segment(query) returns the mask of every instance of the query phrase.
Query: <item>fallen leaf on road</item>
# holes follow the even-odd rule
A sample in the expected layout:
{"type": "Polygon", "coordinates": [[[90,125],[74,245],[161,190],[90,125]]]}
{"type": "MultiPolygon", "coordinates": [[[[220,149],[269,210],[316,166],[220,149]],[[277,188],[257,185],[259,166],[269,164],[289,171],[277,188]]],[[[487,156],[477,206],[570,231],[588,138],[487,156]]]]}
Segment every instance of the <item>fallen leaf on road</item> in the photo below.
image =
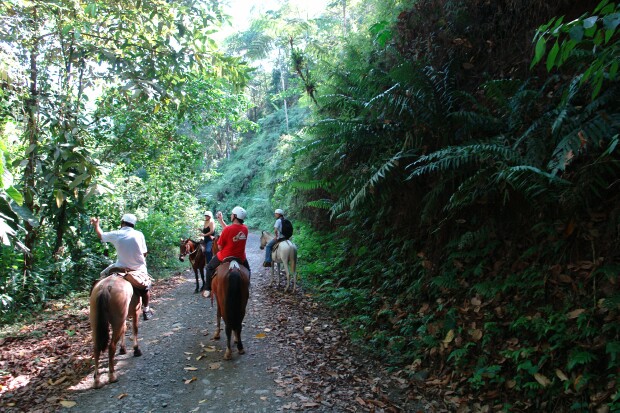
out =
{"type": "Polygon", "coordinates": [[[60,403],[63,407],[70,408],[74,407],[76,404],[76,402],[75,401],[61,400],[60,403]]]}
{"type": "Polygon", "coordinates": [[[194,371],[198,370],[198,368],[191,366],[187,367],[184,367],[184,370],[189,371],[194,371]]]}
{"type": "Polygon", "coordinates": [[[55,381],[49,380],[48,383],[53,386],[57,385],[65,381],[67,378],[68,377],[64,376],[55,381]]]}
{"type": "Polygon", "coordinates": [[[218,369],[220,368],[221,364],[222,363],[216,362],[218,363],[213,363],[209,364],[209,368],[213,370],[218,369]]]}
{"type": "Polygon", "coordinates": [[[201,355],[197,357],[196,358],[197,361],[201,360],[201,359],[205,356],[201,355]]]}
{"type": "Polygon", "coordinates": [[[259,333],[254,337],[261,339],[265,338],[266,336],[267,335],[263,333],[259,333]]]}
{"type": "Polygon", "coordinates": [[[119,399],[123,399],[123,398],[128,396],[128,394],[126,393],[122,393],[118,395],[117,398],[117,399],[121,400],[119,399]]]}
{"type": "Polygon", "coordinates": [[[192,383],[192,382],[197,380],[197,377],[192,377],[192,378],[184,380],[184,384],[187,384],[192,383]]]}
{"type": "Polygon", "coordinates": [[[204,400],[200,400],[199,403],[200,404],[206,403],[207,401],[207,399],[202,399],[204,400]]]}
{"type": "Polygon", "coordinates": [[[184,352],[185,355],[191,355],[194,353],[190,352],[184,352]]]}

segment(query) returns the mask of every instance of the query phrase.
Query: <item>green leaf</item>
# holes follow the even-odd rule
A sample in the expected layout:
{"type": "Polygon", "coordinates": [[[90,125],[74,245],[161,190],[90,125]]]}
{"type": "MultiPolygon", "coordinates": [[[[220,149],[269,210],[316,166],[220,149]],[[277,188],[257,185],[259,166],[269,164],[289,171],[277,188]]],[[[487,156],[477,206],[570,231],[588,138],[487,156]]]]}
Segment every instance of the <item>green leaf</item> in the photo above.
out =
{"type": "Polygon", "coordinates": [[[569,31],[569,33],[570,39],[576,42],[580,42],[583,38],[584,34],[584,29],[582,25],[574,25],[569,31]]]}
{"type": "Polygon", "coordinates": [[[23,195],[12,186],[11,186],[5,190],[7,191],[6,192],[9,197],[14,200],[17,204],[21,206],[22,205],[24,200],[23,195]]]}
{"type": "Polygon", "coordinates": [[[55,195],[56,203],[57,207],[60,208],[65,200],[66,199],[65,196],[64,192],[61,190],[59,189],[55,191],[55,195]]]}
{"type": "Polygon", "coordinates": [[[556,41],[549,53],[547,57],[546,67],[547,71],[552,71],[550,70],[554,67],[556,58],[560,49],[558,42],[556,41]]]}
{"type": "Polygon", "coordinates": [[[595,26],[598,19],[598,16],[593,16],[583,20],[583,27],[587,30],[595,26]]]}
{"type": "Polygon", "coordinates": [[[535,54],[531,67],[532,67],[538,63],[542,58],[546,50],[546,42],[544,37],[540,36],[535,47],[535,54]]]}

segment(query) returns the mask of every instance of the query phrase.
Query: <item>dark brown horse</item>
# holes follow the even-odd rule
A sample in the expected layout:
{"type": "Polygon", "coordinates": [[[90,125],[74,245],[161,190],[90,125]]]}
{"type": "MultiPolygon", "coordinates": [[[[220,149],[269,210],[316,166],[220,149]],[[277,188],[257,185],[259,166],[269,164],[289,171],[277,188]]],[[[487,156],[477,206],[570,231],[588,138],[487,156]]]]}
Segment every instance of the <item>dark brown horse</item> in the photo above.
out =
{"type": "Polygon", "coordinates": [[[204,251],[204,247],[198,242],[190,238],[186,239],[181,239],[180,244],[180,249],[179,260],[184,261],[185,256],[188,256],[191,265],[194,271],[196,283],[195,293],[199,293],[200,289],[198,276],[198,272],[200,272],[203,288],[205,284],[205,275],[204,270],[206,263],[206,257],[204,251]]]}
{"type": "Polygon", "coordinates": [[[225,330],[227,338],[227,348],[224,357],[225,361],[232,359],[231,342],[231,334],[234,334],[239,354],[245,354],[241,338],[242,323],[245,316],[247,303],[249,296],[249,270],[235,260],[227,260],[218,266],[212,282],[212,289],[216,298],[217,304],[217,314],[216,318],[217,326],[213,339],[220,339],[220,322],[223,317],[225,324],[225,330]]]}
{"type": "Polygon", "coordinates": [[[139,295],[134,294],[132,285],[122,277],[113,274],[97,282],[92,289],[90,297],[90,319],[94,349],[95,372],[94,377],[94,388],[101,388],[99,373],[99,361],[100,353],[108,347],[109,357],[109,383],[117,382],[114,366],[114,360],[117,344],[120,339],[121,345],[119,354],[126,354],[125,340],[126,322],[127,317],[132,317],[134,357],[142,355],[138,345],[138,313],[141,307],[139,295]],[[109,329],[111,325],[112,335],[111,340],[109,329]]]}

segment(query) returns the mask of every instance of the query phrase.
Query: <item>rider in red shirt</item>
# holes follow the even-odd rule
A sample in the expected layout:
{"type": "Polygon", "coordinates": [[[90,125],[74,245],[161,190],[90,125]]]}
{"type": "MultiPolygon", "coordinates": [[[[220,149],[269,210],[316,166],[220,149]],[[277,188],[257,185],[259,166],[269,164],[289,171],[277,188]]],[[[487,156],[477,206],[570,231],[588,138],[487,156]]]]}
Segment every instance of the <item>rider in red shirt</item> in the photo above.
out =
{"type": "Polygon", "coordinates": [[[207,266],[206,277],[206,282],[203,286],[203,296],[207,298],[211,296],[211,281],[216,269],[223,260],[229,257],[236,257],[240,259],[244,265],[250,270],[249,264],[246,257],[245,248],[248,235],[248,229],[243,223],[247,213],[242,207],[236,206],[231,213],[232,225],[226,225],[221,218],[221,213],[218,213],[218,218],[224,228],[219,238],[218,242],[219,250],[215,257],[213,257],[207,266]]]}

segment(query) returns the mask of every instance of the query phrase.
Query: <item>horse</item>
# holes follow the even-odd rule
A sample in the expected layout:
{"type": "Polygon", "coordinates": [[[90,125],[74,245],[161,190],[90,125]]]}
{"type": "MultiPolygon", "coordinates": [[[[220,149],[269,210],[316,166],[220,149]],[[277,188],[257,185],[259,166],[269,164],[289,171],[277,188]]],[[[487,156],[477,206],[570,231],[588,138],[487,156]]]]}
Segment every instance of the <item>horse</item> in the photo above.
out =
{"type": "Polygon", "coordinates": [[[245,316],[247,304],[249,297],[249,270],[239,263],[237,259],[233,257],[227,259],[219,265],[212,280],[212,288],[217,302],[216,329],[213,339],[216,340],[220,338],[221,324],[221,318],[225,323],[225,330],[227,338],[227,347],[224,357],[225,360],[231,360],[232,356],[231,345],[231,334],[234,334],[239,354],[245,354],[241,338],[242,323],[245,316]]]}
{"type": "Polygon", "coordinates": [[[206,257],[203,248],[200,243],[189,238],[187,239],[181,239],[180,244],[179,260],[183,262],[186,255],[189,257],[189,260],[195,274],[196,285],[195,292],[196,294],[200,291],[199,287],[198,270],[201,276],[203,288],[205,284],[205,275],[204,270],[206,263],[206,257]]]}
{"type": "Polygon", "coordinates": [[[114,360],[117,344],[120,340],[120,354],[126,354],[125,337],[127,317],[132,317],[134,357],[142,356],[138,343],[138,314],[141,307],[139,295],[134,293],[131,283],[120,276],[113,274],[96,283],[91,291],[90,300],[90,320],[94,350],[95,371],[94,376],[94,388],[102,387],[99,375],[99,355],[108,347],[109,359],[109,384],[118,381],[114,367],[114,360]],[[110,325],[112,329],[112,335],[111,340],[109,329],[110,325]]]}
{"type": "MultiPolygon", "coordinates": [[[[277,264],[278,280],[278,286],[279,282],[281,269],[280,265],[283,264],[287,280],[285,289],[285,293],[288,289],[290,284],[290,276],[293,275],[293,285],[292,292],[295,292],[296,288],[297,274],[296,268],[297,262],[297,247],[291,240],[285,240],[278,243],[276,247],[272,251],[271,281],[270,286],[274,284],[274,268],[277,264]]],[[[264,249],[268,242],[274,238],[274,235],[266,231],[262,231],[260,241],[260,250],[264,249]]]]}

